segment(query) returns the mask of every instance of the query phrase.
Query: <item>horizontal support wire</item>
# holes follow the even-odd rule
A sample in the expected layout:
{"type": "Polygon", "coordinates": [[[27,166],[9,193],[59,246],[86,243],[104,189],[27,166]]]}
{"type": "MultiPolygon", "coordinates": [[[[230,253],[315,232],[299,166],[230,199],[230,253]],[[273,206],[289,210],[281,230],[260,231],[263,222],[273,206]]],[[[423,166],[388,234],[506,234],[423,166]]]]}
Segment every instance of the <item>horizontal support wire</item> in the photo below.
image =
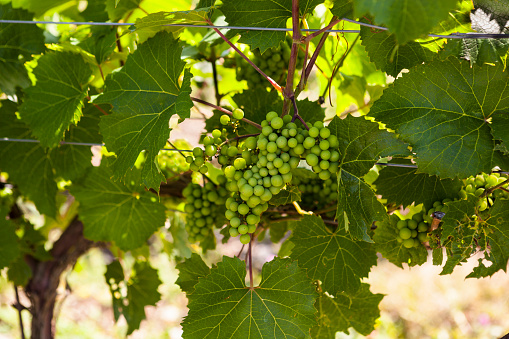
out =
{"type": "MultiPolygon", "coordinates": [[[[0,20],[0,23],[23,24],[45,24],[68,25],[116,26],[132,26],[136,23],[124,23],[102,22],[68,22],[46,21],[11,20],[0,20]]],[[[183,24],[169,24],[161,26],[205,28],[227,29],[238,30],[263,31],[292,31],[292,28],[279,28],[261,27],[239,26],[227,26],[205,25],[183,24]]],[[[473,32],[471,33],[453,33],[448,35],[428,34],[428,37],[451,39],[496,39],[509,38],[509,34],[499,34],[477,33],[473,32]]],[[[354,20],[344,18],[341,20],[380,30],[388,30],[388,28],[361,22],[354,20]]],[[[339,33],[360,33],[360,30],[345,30],[329,29],[322,32],[339,33]]],[[[308,32],[316,32],[321,30],[319,29],[301,29],[301,31],[308,32]]]]}
{"type": "MultiPolygon", "coordinates": [[[[376,162],[375,165],[391,167],[408,168],[412,168],[417,169],[418,167],[417,165],[409,164],[384,163],[376,162]]],[[[106,146],[101,143],[94,143],[74,142],[60,141],[60,145],[88,146],[106,146]]],[[[35,139],[19,139],[3,137],[4,138],[0,138],[0,143],[1,141],[10,142],[15,142],[36,143],[40,143],[40,141],[35,139]]],[[[188,152],[193,152],[193,150],[178,149],[170,148],[164,148],[160,149],[165,151],[188,152]]],[[[493,171],[494,173],[509,174],[509,172],[499,171],[493,171]]]]}

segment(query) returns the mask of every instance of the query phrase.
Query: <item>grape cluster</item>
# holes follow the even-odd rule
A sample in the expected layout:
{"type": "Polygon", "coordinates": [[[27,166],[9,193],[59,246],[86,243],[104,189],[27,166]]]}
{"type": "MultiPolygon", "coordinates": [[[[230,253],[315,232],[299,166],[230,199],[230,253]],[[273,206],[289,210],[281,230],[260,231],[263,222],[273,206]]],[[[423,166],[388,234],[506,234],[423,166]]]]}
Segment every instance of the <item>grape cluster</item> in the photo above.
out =
{"type": "MultiPolygon", "coordinates": [[[[486,189],[489,189],[505,181],[506,177],[501,177],[499,173],[495,173],[489,174],[483,173],[476,176],[472,176],[466,179],[466,185],[463,189],[459,191],[459,197],[462,199],[466,199],[469,193],[477,197],[481,197],[485,193],[486,189]]],[[[501,189],[496,189],[490,194],[482,198],[477,201],[477,207],[479,211],[483,211],[493,205],[495,199],[502,198],[509,199],[509,192],[501,189]]],[[[502,188],[508,189],[509,185],[503,185],[502,188]]]]}
{"type": "MultiPolygon", "coordinates": [[[[281,49],[275,48],[269,49],[262,54],[256,49],[247,55],[266,75],[277,82],[281,82],[286,74],[291,53],[291,39],[288,39],[281,44],[281,49]]],[[[236,73],[237,81],[246,80],[249,88],[262,87],[267,87],[269,84],[263,76],[256,71],[249,63],[242,58],[239,57],[236,69],[236,73]]],[[[298,53],[296,64],[297,68],[302,68],[304,58],[303,53],[298,53]]]]}
{"type": "Polygon", "coordinates": [[[208,182],[203,186],[193,183],[189,184],[183,191],[183,195],[186,201],[185,209],[186,215],[186,229],[191,243],[202,241],[211,234],[213,225],[222,227],[215,222],[221,220],[224,213],[224,205],[228,196],[227,190],[222,186],[226,181],[225,176],[218,176],[219,186],[215,186],[212,182],[208,182]]]}
{"type": "Polygon", "coordinates": [[[266,120],[262,121],[262,133],[255,137],[250,137],[245,140],[241,156],[234,159],[230,164],[223,167],[225,175],[228,179],[226,188],[235,194],[226,201],[226,218],[230,220],[230,236],[241,235],[240,240],[243,244],[249,242],[250,238],[249,234],[254,232],[260,216],[268,207],[268,201],[275,195],[279,193],[284,186],[292,181],[291,170],[297,167],[300,161],[299,155],[294,152],[296,147],[304,147],[294,137],[303,131],[291,120],[291,115],[280,118],[276,112],[269,112],[266,116],[266,120]]]}
{"type": "Polygon", "coordinates": [[[325,180],[320,179],[317,174],[311,172],[311,177],[301,177],[295,176],[291,184],[297,185],[301,193],[301,206],[307,210],[316,211],[337,203],[338,196],[337,191],[338,187],[336,174],[334,174],[329,178],[325,180]]]}
{"type": "Polygon", "coordinates": [[[415,213],[411,219],[402,219],[398,221],[396,225],[399,231],[398,235],[396,239],[399,242],[406,248],[417,247],[428,240],[427,234],[430,227],[430,224],[423,219],[424,213],[415,213]]]}

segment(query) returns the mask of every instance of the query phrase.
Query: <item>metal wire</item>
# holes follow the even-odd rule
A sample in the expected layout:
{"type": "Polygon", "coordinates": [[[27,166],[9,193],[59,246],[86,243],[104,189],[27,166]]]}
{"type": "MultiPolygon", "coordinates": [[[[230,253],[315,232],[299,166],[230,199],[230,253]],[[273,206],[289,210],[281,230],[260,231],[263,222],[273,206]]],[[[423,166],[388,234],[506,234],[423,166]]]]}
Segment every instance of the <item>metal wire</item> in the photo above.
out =
{"type": "MultiPolygon", "coordinates": [[[[131,26],[136,24],[134,23],[123,23],[101,22],[67,22],[45,21],[10,20],[0,20],[0,23],[27,24],[45,24],[68,25],[85,25],[108,26],[131,26]]],[[[180,24],[168,24],[163,26],[185,27],[204,28],[210,28],[225,29],[240,30],[263,31],[292,31],[292,28],[277,28],[263,27],[241,26],[228,26],[206,25],[180,24]]],[[[451,39],[498,39],[509,38],[509,34],[499,34],[477,33],[473,32],[471,33],[453,33],[448,35],[428,34],[429,37],[451,39]]],[[[361,22],[354,20],[343,18],[342,20],[356,24],[380,30],[388,30],[388,28],[361,22]]],[[[360,30],[346,30],[328,29],[323,32],[340,33],[360,33],[360,30]]],[[[301,31],[308,32],[313,32],[320,31],[320,29],[301,29],[301,31]]]]}

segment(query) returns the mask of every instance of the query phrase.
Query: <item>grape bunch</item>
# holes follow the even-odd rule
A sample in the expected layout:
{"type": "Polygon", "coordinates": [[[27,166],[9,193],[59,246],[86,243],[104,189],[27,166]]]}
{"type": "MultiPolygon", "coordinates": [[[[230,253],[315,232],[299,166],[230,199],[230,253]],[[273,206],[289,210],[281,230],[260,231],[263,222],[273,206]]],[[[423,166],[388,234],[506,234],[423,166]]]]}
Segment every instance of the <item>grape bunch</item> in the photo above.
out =
{"type": "Polygon", "coordinates": [[[417,247],[428,240],[427,234],[430,227],[430,223],[426,222],[423,217],[424,213],[415,213],[411,219],[400,219],[396,225],[399,233],[396,239],[401,244],[406,248],[417,247]]]}
{"type": "Polygon", "coordinates": [[[226,181],[225,176],[218,176],[219,187],[210,182],[208,182],[203,186],[193,183],[189,184],[183,191],[183,195],[186,201],[185,209],[186,215],[186,230],[189,236],[189,242],[193,243],[202,241],[211,234],[213,226],[220,227],[223,225],[216,222],[223,219],[224,211],[224,205],[228,196],[227,190],[222,186],[226,181]]]}
{"type": "MultiPolygon", "coordinates": [[[[325,180],[320,179],[317,174],[310,172],[312,173],[311,177],[301,177],[295,176],[291,184],[297,185],[301,193],[301,206],[307,210],[315,211],[323,209],[328,206],[334,205],[337,203],[338,195],[337,191],[338,187],[336,174],[334,174],[329,178],[325,180]]],[[[336,211],[332,211],[333,214],[336,211]]]]}
{"type": "MultiPolygon", "coordinates": [[[[285,42],[281,43],[281,48],[268,49],[262,55],[257,49],[247,54],[250,59],[256,65],[269,77],[279,83],[284,79],[285,74],[286,74],[291,53],[291,39],[287,39],[285,42]]],[[[242,58],[238,57],[236,72],[237,81],[246,80],[249,88],[262,87],[268,87],[269,85],[266,79],[251,66],[247,61],[242,58]]],[[[297,53],[296,69],[302,68],[304,57],[303,53],[297,53]]]]}
{"type": "Polygon", "coordinates": [[[266,116],[266,120],[262,121],[262,132],[256,137],[250,137],[245,140],[241,154],[228,165],[223,165],[224,174],[229,179],[225,187],[235,194],[226,202],[227,211],[225,215],[230,222],[231,227],[229,231],[231,236],[236,236],[240,234],[240,241],[247,244],[250,240],[249,234],[254,232],[260,216],[268,207],[268,201],[275,195],[279,193],[284,186],[292,181],[291,170],[297,167],[300,161],[299,155],[294,152],[296,147],[304,147],[293,137],[302,132],[302,128],[298,128],[296,124],[291,121],[291,115],[280,118],[276,112],[269,112],[266,116]]]}
{"type": "MultiPolygon", "coordinates": [[[[466,185],[463,189],[459,191],[459,197],[462,199],[466,199],[469,193],[481,198],[487,189],[489,189],[505,181],[506,177],[501,177],[499,173],[495,173],[489,174],[483,173],[476,176],[472,176],[466,179],[466,185]]],[[[504,199],[509,199],[509,192],[501,189],[497,189],[488,195],[483,197],[477,201],[477,207],[479,211],[483,211],[493,205],[495,199],[503,198],[504,199]]],[[[508,189],[509,185],[503,185],[502,188],[508,189]]]]}

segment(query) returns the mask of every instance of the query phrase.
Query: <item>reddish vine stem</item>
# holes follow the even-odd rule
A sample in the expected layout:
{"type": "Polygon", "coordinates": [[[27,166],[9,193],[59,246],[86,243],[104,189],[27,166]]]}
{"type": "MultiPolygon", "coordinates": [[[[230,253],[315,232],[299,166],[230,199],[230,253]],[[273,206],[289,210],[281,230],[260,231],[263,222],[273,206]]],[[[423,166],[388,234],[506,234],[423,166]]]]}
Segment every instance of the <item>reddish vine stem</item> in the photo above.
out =
{"type": "MultiPolygon", "coordinates": [[[[92,103],[97,109],[105,115],[107,115],[109,114],[105,111],[98,105],[94,103],[92,103]]],[[[91,99],[90,96],[87,96],[87,100],[90,102],[91,99]]]]}
{"type": "Polygon", "coordinates": [[[252,260],[252,249],[253,235],[251,235],[251,239],[249,243],[248,251],[249,265],[249,271],[250,285],[250,289],[253,289],[253,270],[252,265],[253,267],[252,260]]]}
{"type": "MultiPolygon", "coordinates": [[[[192,101],[198,102],[205,105],[212,107],[215,109],[220,111],[231,116],[233,115],[232,112],[219,106],[200,99],[199,98],[191,97],[190,97],[192,101]]],[[[241,120],[255,127],[260,130],[262,129],[261,125],[258,124],[252,121],[245,118],[241,119],[241,120]]]]}
{"type": "Polygon", "coordinates": [[[309,127],[301,116],[299,115],[297,105],[296,103],[295,96],[292,96],[290,99],[293,104],[294,109],[294,113],[292,118],[292,122],[294,122],[298,118],[307,130],[311,129],[309,127]]]}
{"type": "Polygon", "coordinates": [[[495,190],[500,188],[505,189],[501,186],[503,186],[509,183],[509,178],[504,181],[486,190],[485,191],[481,196],[481,198],[485,197],[492,193],[495,190]]]}
{"type": "MultiPolygon", "coordinates": [[[[258,72],[265,78],[269,81],[274,88],[280,92],[282,92],[282,89],[280,85],[274,80],[268,76],[258,67],[241,51],[225,36],[221,33],[219,29],[215,28],[212,29],[231,47],[241,56],[258,72]]],[[[208,19],[205,21],[211,26],[213,26],[213,23],[208,19]]]]}
{"type": "Polygon", "coordinates": [[[301,38],[300,26],[299,7],[299,0],[292,0],[292,28],[293,38],[289,63],[287,75],[287,79],[285,88],[283,91],[284,101],[283,106],[282,117],[289,113],[290,109],[290,103],[291,99],[294,95],[294,88],[293,80],[295,75],[296,63],[299,50],[299,46],[301,38]]]}
{"type": "Polygon", "coordinates": [[[312,39],[320,34],[325,32],[325,31],[330,29],[341,21],[341,19],[338,19],[335,15],[331,20],[331,22],[327,26],[320,30],[306,36],[301,40],[304,42],[308,42],[312,39]]]}

